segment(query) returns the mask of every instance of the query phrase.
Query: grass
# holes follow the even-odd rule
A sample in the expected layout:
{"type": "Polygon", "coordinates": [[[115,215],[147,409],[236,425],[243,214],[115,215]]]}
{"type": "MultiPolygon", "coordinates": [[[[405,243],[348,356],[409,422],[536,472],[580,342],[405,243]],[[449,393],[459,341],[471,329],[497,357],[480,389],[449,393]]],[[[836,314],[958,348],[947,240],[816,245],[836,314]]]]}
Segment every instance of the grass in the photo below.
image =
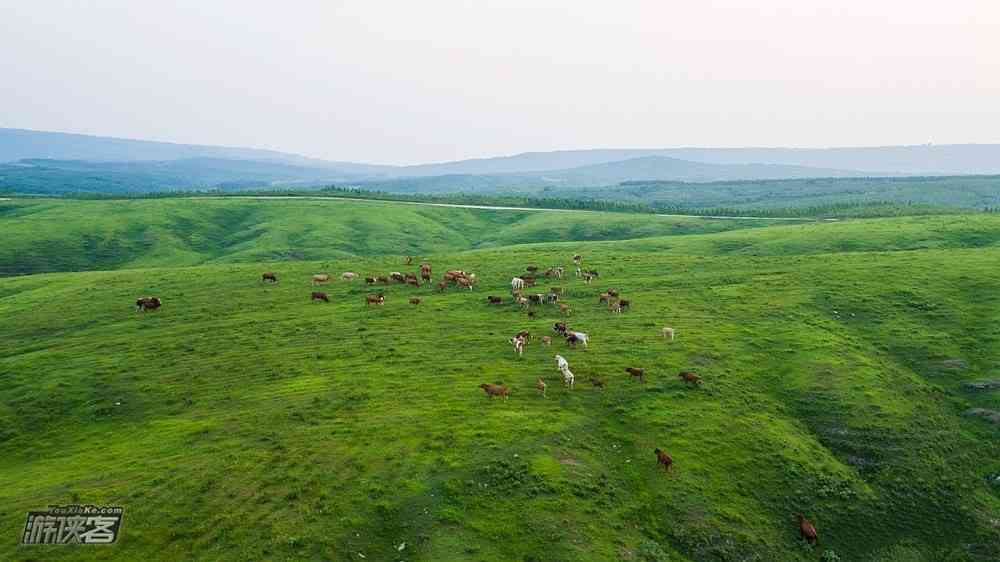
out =
{"type": "Polygon", "coordinates": [[[355,256],[421,254],[546,241],[628,239],[662,235],[699,233],[762,226],[761,221],[723,221],[689,218],[669,218],[632,214],[542,211],[495,211],[336,200],[273,200],[192,198],[109,201],[64,201],[48,199],[15,199],[0,202],[0,276],[62,271],[183,266],[210,263],[319,260],[355,256]]]}
{"type": "MultiPolygon", "coordinates": [[[[695,235],[598,242],[550,242],[494,247],[470,238],[433,247],[431,232],[468,232],[477,223],[495,244],[580,235],[545,215],[400,208],[387,204],[332,217],[328,207],[298,206],[301,221],[327,228],[329,245],[344,244],[342,221],[357,229],[410,215],[413,233],[429,250],[436,277],[451,267],[475,271],[482,281],[472,292],[389,285],[385,307],[364,307],[364,283],[332,282],[330,304],[308,302],[310,274],[407,270],[398,254],[329,254],[313,261],[263,259],[253,245],[208,251],[194,268],[181,251],[152,268],[38,274],[0,279],[0,506],[0,560],[361,560],[561,560],[818,561],[827,549],[852,562],[983,561],[1000,558],[1000,489],[985,480],[1000,471],[1000,428],[962,413],[970,407],[1000,409],[1000,392],[966,392],[961,382],[995,377],[1000,361],[1000,216],[922,217],[774,227],[695,235]],[[567,265],[577,251],[602,276],[590,287],[575,278],[558,282],[573,310],[570,325],[591,334],[589,350],[530,343],[523,358],[515,358],[505,340],[521,328],[545,335],[560,317],[554,307],[542,307],[533,321],[513,306],[489,307],[485,295],[506,295],[510,277],[528,265],[567,265]],[[109,548],[18,548],[13,544],[28,510],[68,501],[126,506],[121,543],[109,548]],[[597,292],[613,285],[633,301],[634,310],[614,317],[597,304],[597,292]],[[820,546],[812,550],[797,541],[794,513],[805,511],[820,531],[820,546]],[[565,390],[551,357],[564,354],[577,376],[577,389],[565,390]],[[514,389],[508,402],[487,400],[477,384],[501,381],[514,389]],[[134,313],[134,299],[156,293],[166,304],[156,313],[134,313]],[[676,461],[672,474],[657,468],[652,448],[666,448],[676,461]],[[674,375],[691,368],[706,380],[701,388],[686,388],[674,375]],[[646,367],[649,383],[630,382],[625,366],[646,367]],[[663,324],[677,328],[678,340],[668,344],[658,334],[663,324]],[[548,400],[533,391],[539,375],[549,382],[548,400]],[[277,286],[258,282],[264,269],[279,273],[277,286]],[[586,384],[591,375],[609,383],[604,391],[586,384]],[[413,294],[425,299],[417,308],[405,302],[413,294]]],[[[192,230],[214,239],[206,221],[226,211],[221,204],[189,210],[192,230]]],[[[591,227],[612,232],[616,217],[595,216],[591,227]]],[[[287,231],[268,221],[269,233],[287,231]]]]}

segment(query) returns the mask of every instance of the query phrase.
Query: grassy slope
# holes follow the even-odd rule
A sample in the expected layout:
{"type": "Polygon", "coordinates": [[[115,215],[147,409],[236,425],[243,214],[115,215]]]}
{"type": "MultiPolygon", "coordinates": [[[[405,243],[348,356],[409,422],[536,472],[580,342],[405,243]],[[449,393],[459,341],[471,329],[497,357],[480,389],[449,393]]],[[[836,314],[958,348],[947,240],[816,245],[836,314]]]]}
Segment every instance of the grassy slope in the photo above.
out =
{"type": "Polygon", "coordinates": [[[523,212],[458,209],[385,203],[326,200],[219,200],[202,198],[128,201],[86,201],[22,200],[0,201],[0,275],[63,271],[196,265],[205,263],[283,260],[318,260],[352,255],[417,254],[543,241],[619,239],[715,231],[762,225],[759,221],[717,221],[702,219],[667,218],[632,214],[600,214],[581,212],[527,211],[523,212]]]}
{"type": "Polygon", "coordinates": [[[993,560],[1000,555],[1000,492],[984,483],[984,475],[1000,471],[997,428],[960,414],[970,405],[1000,408],[998,393],[965,394],[959,382],[996,375],[1000,360],[999,216],[864,221],[619,242],[528,245],[430,256],[438,271],[457,266],[479,272],[483,284],[471,293],[390,286],[385,308],[365,310],[362,284],[332,283],[333,304],[308,304],[308,275],[322,268],[374,273],[403,268],[397,257],[352,257],[321,263],[220,264],[191,268],[48,274],[0,280],[0,376],[4,384],[0,402],[0,535],[16,537],[25,510],[61,501],[108,502],[127,506],[123,542],[106,550],[19,549],[0,541],[0,559],[355,560],[360,551],[370,560],[647,560],[642,555],[662,551],[673,560],[816,560],[829,547],[845,560],[902,561],[993,560]],[[574,326],[590,333],[595,343],[587,351],[530,345],[523,359],[514,359],[504,339],[520,328],[544,334],[557,315],[546,308],[535,321],[510,307],[487,307],[485,294],[503,294],[510,276],[527,264],[564,264],[576,250],[603,274],[600,286],[565,281],[574,326]],[[598,288],[617,286],[635,302],[635,311],[613,318],[595,303],[598,288]],[[792,513],[807,511],[820,529],[822,548],[811,552],[796,541],[792,513]],[[580,383],[572,393],[562,389],[551,356],[566,354],[580,383]],[[510,402],[488,402],[475,385],[501,379],[514,387],[510,402]],[[167,304],[157,314],[135,314],[129,305],[139,294],[160,294],[167,304]],[[686,389],[672,377],[681,368],[697,369],[707,381],[701,390],[686,389]],[[675,457],[676,471],[668,476],[657,470],[650,449],[664,446],[675,457]],[[644,365],[653,375],[645,387],[627,380],[623,367],[644,365]],[[256,276],[271,267],[283,277],[278,286],[261,286],[256,276]],[[656,333],[664,323],[677,327],[679,339],[668,346],[656,333]],[[551,384],[547,401],[531,389],[538,375],[551,384]],[[610,383],[604,392],[585,385],[591,375],[610,383]],[[426,298],[418,310],[404,302],[413,293],[426,298]]]}

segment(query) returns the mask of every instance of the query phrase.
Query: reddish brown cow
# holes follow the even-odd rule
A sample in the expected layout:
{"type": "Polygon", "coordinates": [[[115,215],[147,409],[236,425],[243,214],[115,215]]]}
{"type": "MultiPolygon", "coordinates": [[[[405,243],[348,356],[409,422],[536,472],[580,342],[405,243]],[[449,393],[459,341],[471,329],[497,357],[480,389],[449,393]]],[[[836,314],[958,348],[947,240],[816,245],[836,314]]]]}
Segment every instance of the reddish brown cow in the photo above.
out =
{"type": "Polygon", "coordinates": [[[384,305],[385,299],[384,295],[380,293],[376,294],[370,294],[366,295],[366,306],[370,306],[372,304],[380,305],[384,305]]]}
{"type": "Polygon", "coordinates": [[[320,300],[325,302],[329,302],[329,298],[326,292],[311,292],[311,302],[320,300]]]}
{"type": "Polygon", "coordinates": [[[269,281],[273,283],[277,283],[277,275],[273,272],[266,272],[262,274],[262,282],[267,282],[269,281]]]}
{"type": "Polygon", "coordinates": [[[478,386],[483,389],[487,396],[491,399],[495,396],[502,396],[506,401],[509,396],[509,388],[505,385],[501,385],[484,383],[478,386]]]}
{"type": "Polygon", "coordinates": [[[817,543],[817,533],[813,524],[800,512],[797,516],[799,524],[800,538],[801,538],[814,545],[817,543]]]}
{"type": "Polygon", "coordinates": [[[644,369],[632,367],[629,367],[624,370],[634,378],[638,378],[641,382],[645,383],[646,382],[645,378],[644,369]]]}
{"type": "Polygon", "coordinates": [[[670,469],[673,463],[672,457],[664,451],[658,448],[654,451],[657,457],[658,464],[663,465],[664,469],[669,472],[670,469]]]}
{"type": "Polygon", "coordinates": [[[162,305],[162,301],[157,297],[140,297],[136,302],[137,311],[147,312],[148,311],[154,311],[162,305]]]}
{"type": "Polygon", "coordinates": [[[678,374],[678,378],[687,383],[696,385],[700,385],[702,381],[699,376],[695,373],[690,371],[683,371],[678,374]]]}
{"type": "Polygon", "coordinates": [[[430,282],[431,278],[431,268],[430,264],[425,263],[420,265],[420,275],[422,280],[430,282]]]}

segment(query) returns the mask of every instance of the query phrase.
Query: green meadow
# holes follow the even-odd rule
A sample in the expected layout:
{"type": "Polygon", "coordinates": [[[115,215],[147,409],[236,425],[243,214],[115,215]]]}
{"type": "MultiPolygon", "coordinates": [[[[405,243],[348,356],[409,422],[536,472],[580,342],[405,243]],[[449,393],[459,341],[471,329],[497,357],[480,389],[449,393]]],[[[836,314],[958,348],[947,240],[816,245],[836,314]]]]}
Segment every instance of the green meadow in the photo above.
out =
{"type": "Polygon", "coordinates": [[[380,202],[167,199],[128,201],[13,200],[0,204],[0,389],[0,560],[415,561],[750,561],[983,562],[1000,560],[1000,425],[968,410],[1000,410],[1000,390],[970,391],[964,383],[1000,379],[1000,218],[986,213],[790,224],[578,212],[451,209],[380,202]],[[125,506],[122,534],[113,546],[17,546],[27,511],[66,502],[125,506]],[[385,306],[365,307],[365,282],[339,280],[344,270],[364,275],[417,270],[403,263],[406,254],[431,262],[436,280],[449,268],[477,273],[474,291],[388,285],[385,306]],[[509,302],[510,279],[530,265],[568,267],[575,253],[601,275],[591,286],[574,276],[540,282],[539,289],[562,286],[568,319],[553,306],[536,306],[534,319],[509,302]],[[562,320],[591,337],[588,348],[539,343],[562,320]],[[613,287],[633,304],[617,316],[598,303],[598,293],[613,287]],[[804,512],[819,532],[817,547],[799,540],[795,514],[804,512]],[[565,356],[577,378],[574,390],[564,388],[553,355],[565,356]],[[522,358],[515,356],[507,339],[522,329],[534,335],[522,358]],[[479,383],[507,383],[510,400],[487,399],[479,383]],[[156,312],[136,313],[134,301],[155,294],[165,303],[156,312]],[[669,473],[656,465],[656,446],[674,457],[669,473]],[[689,388],[675,375],[692,369],[705,381],[689,388]],[[648,382],[631,381],[624,368],[644,367],[648,382]],[[317,290],[309,277],[328,271],[334,280],[317,290]],[[309,302],[312,290],[326,291],[331,303],[309,302]],[[263,271],[277,272],[278,284],[261,284],[263,271]],[[548,383],[547,398],[533,388],[539,376],[548,383]],[[664,325],[677,330],[673,343],[660,336],[664,325]],[[488,294],[505,298],[501,307],[486,304],[488,294]]]}

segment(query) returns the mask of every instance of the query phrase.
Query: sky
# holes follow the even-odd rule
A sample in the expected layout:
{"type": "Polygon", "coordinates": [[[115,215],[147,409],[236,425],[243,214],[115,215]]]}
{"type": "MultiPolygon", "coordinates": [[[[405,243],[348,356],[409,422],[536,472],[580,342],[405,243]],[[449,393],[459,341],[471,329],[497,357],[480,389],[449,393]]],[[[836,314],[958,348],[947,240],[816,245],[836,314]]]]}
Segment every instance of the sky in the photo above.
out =
{"type": "Polygon", "coordinates": [[[1000,143],[1000,2],[993,0],[796,0],[434,1],[336,1],[173,0],[169,2],[0,0],[0,126],[190,143],[268,148],[335,160],[405,164],[559,149],[700,146],[865,146],[895,144],[1000,143]]]}

